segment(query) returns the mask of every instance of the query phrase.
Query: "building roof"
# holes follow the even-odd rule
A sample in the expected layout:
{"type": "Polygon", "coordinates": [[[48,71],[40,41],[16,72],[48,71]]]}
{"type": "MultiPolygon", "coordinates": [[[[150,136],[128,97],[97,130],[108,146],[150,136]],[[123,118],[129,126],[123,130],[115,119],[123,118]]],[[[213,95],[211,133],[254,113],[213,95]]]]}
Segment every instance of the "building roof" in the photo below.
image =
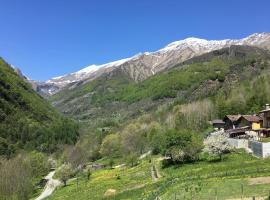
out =
{"type": "Polygon", "coordinates": [[[225,122],[223,120],[219,119],[214,119],[213,121],[212,119],[212,124],[225,124],[225,122]]]}
{"type": "Polygon", "coordinates": [[[270,109],[266,109],[259,112],[260,113],[270,112],[270,109]]]}
{"type": "Polygon", "coordinates": [[[241,116],[240,114],[236,115],[226,115],[225,118],[227,117],[230,121],[234,122],[238,120],[241,116]]]}
{"type": "Polygon", "coordinates": [[[243,115],[239,118],[243,118],[250,122],[258,122],[262,121],[262,118],[258,116],[254,115],[243,115]]]}
{"type": "Polygon", "coordinates": [[[258,115],[262,120],[264,116],[264,115],[265,114],[260,112],[258,115]]]}
{"type": "Polygon", "coordinates": [[[247,126],[245,127],[244,127],[233,129],[226,130],[225,132],[229,134],[241,133],[245,133],[245,131],[249,130],[249,127],[247,126]]]}

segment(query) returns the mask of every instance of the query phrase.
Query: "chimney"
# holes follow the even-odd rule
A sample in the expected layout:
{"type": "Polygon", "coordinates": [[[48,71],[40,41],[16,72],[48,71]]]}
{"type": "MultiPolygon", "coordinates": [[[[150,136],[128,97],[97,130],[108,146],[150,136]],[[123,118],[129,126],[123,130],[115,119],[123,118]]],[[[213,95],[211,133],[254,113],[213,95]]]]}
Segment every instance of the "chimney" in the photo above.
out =
{"type": "Polygon", "coordinates": [[[265,109],[268,110],[270,109],[269,104],[265,104],[265,109]]]}

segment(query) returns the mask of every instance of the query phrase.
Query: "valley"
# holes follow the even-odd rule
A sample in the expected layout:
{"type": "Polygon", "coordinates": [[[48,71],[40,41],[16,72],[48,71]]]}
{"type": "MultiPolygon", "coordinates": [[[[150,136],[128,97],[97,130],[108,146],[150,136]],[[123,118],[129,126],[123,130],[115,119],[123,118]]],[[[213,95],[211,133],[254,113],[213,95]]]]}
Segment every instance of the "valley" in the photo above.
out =
{"type": "MultiPolygon", "coordinates": [[[[0,61],[0,173],[0,199],[46,199],[50,200],[63,199],[143,199],[147,200],[166,199],[170,200],[181,199],[212,199],[267,198],[269,194],[270,158],[258,158],[243,149],[233,147],[229,142],[229,137],[218,131],[211,123],[214,119],[224,119],[228,115],[236,115],[251,116],[261,111],[270,100],[269,88],[270,84],[270,33],[258,33],[239,40],[207,40],[195,38],[189,38],[171,43],[164,48],[154,52],[147,52],[128,58],[102,65],[92,65],[77,72],[54,78],[44,82],[30,80],[19,71],[2,59],[0,61]],[[57,184],[55,191],[49,188],[50,182],[57,184]]],[[[267,142],[269,137],[260,136],[261,141],[267,142]]]]}

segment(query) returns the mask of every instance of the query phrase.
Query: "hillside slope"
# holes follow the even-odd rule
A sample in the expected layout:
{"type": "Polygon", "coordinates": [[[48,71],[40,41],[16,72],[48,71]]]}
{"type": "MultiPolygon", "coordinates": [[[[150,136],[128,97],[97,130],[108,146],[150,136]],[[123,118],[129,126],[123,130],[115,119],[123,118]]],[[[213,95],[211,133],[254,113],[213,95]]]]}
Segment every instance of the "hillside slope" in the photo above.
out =
{"type": "Polygon", "coordinates": [[[105,74],[94,80],[73,88],[67,88],[53,96],[50,99],[55,107],[64,113],[82,121],[88,122],[90,119],[90,125],[97,127],[108,126],[114,126],[126,120],[145,112],[151,111],[159,105],[177,100],[181,102],[187,102],[215,95],[220,90],[228,90],[243,81],[260,75],[263,71],[268,70],[270,57],[269,51],[247,46],[233,46],[223,49],[214,51],[191,59],[183,63],[176,65],[169,70],[164,71],[138,83],[135,82],[121,70],[115,70],[110,73],[105,74]]]}
{"type": "Polygon", "coordinates": [[[9,156],[19,149],[35,149],[48,152],[55,150],[57,144],[66,143],[72,144],[76,141],[77,135],[77,125],[72,121],[62,117],[54,108],[32,89],[31,85],[23,79],[0,57],[0,155],[4,155],[9,156]]]}

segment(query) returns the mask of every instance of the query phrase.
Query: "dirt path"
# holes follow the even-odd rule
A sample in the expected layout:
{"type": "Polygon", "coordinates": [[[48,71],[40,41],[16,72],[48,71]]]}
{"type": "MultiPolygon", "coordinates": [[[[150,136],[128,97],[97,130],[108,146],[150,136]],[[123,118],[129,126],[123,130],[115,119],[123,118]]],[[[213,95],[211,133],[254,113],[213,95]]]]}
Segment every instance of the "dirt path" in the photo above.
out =
{"type": "Polygon", "coordinates": [[[141,160],[148,156],[149,155],[151,155],[151,151],[149,151],[145,153],[140,156],[139,159],[141,160]]]}
{"type": "Polygon", "coordinates": [[[153,181],[157,181],[158,179],[157,175],[154,164],[151,168],[151,172],[152,178],[153,181]]]}
{"type": "MultiPolygon", "coordinates": [[[[241,198],[229,199],[226,200],[253,200],[253,197],[247,197],[249,198],[246,197],[242,199],[241,198]]],[[[268,197],[257,197],[254,199],[259,200],[264,200],[268,197]]]]}
{"type": "Polygon", "coordinates": [[[35,200],[40,200],[44,199],[52,194],[53,192],[56,188],[56,187],[60,185],[62,183],[59,180],[53,179],[53,177],[55,173],[55,171],[51,171],[45,178],[47,180],[48,180],[43,191],[35,200]]]}
{"type": "Polygon", "coordinates": [[[157,181],[160,177],[161,179],[161,175],[160,175],[158,170],[156,166],[157,165],[153,165],[151,168],[151,173],[153,182],[154,181],[157,181]]]}
{"type": "Polygon", "coordinates": [[[252,178],[248,179],[248,181],[249,185],[253,185],[266,184],[270,183],[270,177],[258,177],[256,178],[252,178]]]}

